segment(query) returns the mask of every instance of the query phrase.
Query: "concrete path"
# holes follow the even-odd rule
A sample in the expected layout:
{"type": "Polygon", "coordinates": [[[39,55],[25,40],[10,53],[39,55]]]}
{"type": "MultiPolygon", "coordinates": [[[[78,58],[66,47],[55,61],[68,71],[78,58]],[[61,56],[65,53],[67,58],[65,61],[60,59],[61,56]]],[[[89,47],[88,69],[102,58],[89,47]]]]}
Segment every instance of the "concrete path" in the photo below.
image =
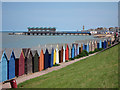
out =
{"type": "MultiPolygon", "coordinates": [[[[16,77],[17,84],[18,84],[30,79],[41,76],[42,75],[46,74],[55,70],[57,70],[67,66],[68,65],[72,64],[73,63],[81,60],[94,55],[98,53],[93,53],[95,54],[92,54],[88,56],[77,59],[73,60],[68,62],[60,63],[60,66],[55,66],[42,71],[30,74],[21,76],[17,78],[16,77]]],[[[2,85],[2,88],[5,88],[3,89],[7,88],[11,88],[11,86],[9,82],[4,84],[0,84],[0,87],[2,85]]]]}

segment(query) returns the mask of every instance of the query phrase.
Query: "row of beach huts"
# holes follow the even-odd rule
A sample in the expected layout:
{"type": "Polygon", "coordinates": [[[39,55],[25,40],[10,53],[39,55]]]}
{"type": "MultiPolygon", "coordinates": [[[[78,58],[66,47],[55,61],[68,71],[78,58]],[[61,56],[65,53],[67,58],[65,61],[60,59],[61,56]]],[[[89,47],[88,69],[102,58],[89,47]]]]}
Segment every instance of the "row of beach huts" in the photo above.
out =
{"type": "Polygon", "coordinates": [[[111,40],[106,39],[104,40],[90,40],[85,42],[80,41],[80,42],[78,41],[74,43],[70,44],[60,44],[48,45],[40,46],[32,48],[6,48],[1,50],[0,55],[0,82],[4,82],[4,81],[12,79],[16,77],[23,76],[21,75],[28,74],[38,72],[46,69],[50,67],[52,67],[57,64],[68,61],[71,58],[73,58],[80,54],[83,50],[86,50],[87,52],[94,51],[96,47],[97,48],[106,48],[111,44],[111,40]]]}

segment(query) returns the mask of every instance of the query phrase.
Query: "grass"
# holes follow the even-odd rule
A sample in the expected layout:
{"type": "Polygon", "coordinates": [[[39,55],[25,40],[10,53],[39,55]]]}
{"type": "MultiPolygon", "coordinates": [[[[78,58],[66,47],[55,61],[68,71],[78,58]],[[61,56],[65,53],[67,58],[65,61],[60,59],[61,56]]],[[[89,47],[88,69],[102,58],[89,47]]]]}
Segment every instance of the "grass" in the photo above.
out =
{"type": "MultiPolygon", "coordinates": [[[[47,74],[30,80],[28,80],[24,82],[19,84],[18,87],[21,88],[118,88],[118,45],[116,46],[111,48],[105,51],[98,54],[85,59],[72,64],[65,67],[56,71],[51,72],[47,74]]],[[[120,44],[119,45],[120,47],[120,44]]]]}

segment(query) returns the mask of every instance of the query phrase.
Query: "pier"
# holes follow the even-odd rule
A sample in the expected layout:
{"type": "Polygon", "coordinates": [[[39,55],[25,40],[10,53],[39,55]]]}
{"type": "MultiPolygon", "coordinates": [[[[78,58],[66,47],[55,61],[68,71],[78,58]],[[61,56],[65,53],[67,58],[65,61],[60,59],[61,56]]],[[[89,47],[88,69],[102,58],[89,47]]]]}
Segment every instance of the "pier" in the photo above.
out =
{"type": "Polygon", "coordinates": [[[50,36],[55,35],[91,35],[91,33],[90,32],[82,31],[63,31],[59,32],[61,31],[56,31],[56,29],[54,26],[53,28],[49,27],[48,28],[46,27],[39,27],[41,28],[37,27],[30,27],[32,28],[28,27],[28,31],[27,32],[17,33],[9,33],[9,35],[52,35],[50,36]]]}
{"type": "Polygon", "coordinates": [[[65,32],[66,31],[60,32],[56,31],[56,28],[54,27],[31,27],[33,28],[28,27],[28,32],[23,32],[24,35],[91,35],[91,33],[89,32],[80,32],[76,31],[78,32],[73,31],[69,31],[65,32]]]}

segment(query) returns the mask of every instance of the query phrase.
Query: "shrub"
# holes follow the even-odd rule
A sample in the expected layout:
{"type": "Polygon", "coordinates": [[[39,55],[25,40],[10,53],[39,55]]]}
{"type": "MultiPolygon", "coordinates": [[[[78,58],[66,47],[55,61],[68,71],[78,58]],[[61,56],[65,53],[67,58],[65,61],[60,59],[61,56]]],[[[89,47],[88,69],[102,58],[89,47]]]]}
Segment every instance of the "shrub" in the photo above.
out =
{"type": "Polygon", "coordinates": [[[103,50],[103,48],[99,48],[99,51],[103,50]]]}
{"type": "Polygon", "coordinates": [[[88,52],[85,50],[83,50],[80,55],[77,56],[79,57],[88,56],[88,52]]]}
{"type": "Polygon", "coordinates": [[[69,58],[69,60],[74,60],[74,58],[69,58]]]}
{"type": "Polygon", "coordinates": [[[89,54],[93,54],[94,52],[95,51],[90,51],[89,54]]]}
{"type": "Polygon", "coordinates": [[[100,50],[96,48],[95,49],[94,51],[97,52],[100,50]]]}
{"type": "Polygon", "coordinates": [[[68,62],[70,60],[65,60],[65,62],[68,62]]]}
{"type": "Polygon", "coordinates": [[[60,66],[60,64],[54,64],[56,65],[52,65],[55,66],[60,66]]]}
{"type": "Polygon", "coordinates": [[[110,44],[107,46],[110,47],[112,45],[110,44]]]}

